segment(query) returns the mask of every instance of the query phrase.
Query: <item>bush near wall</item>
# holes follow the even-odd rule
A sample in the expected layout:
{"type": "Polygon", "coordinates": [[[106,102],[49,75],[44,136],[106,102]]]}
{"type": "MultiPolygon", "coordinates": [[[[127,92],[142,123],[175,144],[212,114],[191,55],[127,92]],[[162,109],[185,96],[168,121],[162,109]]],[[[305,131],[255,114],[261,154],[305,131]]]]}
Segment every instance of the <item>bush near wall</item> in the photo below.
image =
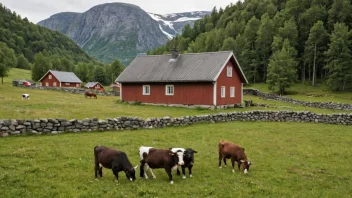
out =
{"type": "Polygon", "coordinates": [[[189,125],[197,123],[212,123],[238,121],[262,121],[285,122],[305,122],[342,125],[352,125],[352,114],[317,114],[306,111],[301,112],[287,111],[257,111],[242,112],[222,113],[209,115],[191,116],[186,116],[178,118],[171,118],[167,116],[162,118],[149,118],[145,120],[137,117],[136,118],[126,117],[108,118],[105,120],[100,120],[97,118],[79,120],[75,119],[70,120],[64,119],[60,119],[44,118],[32,120],[12,119],[4,119],[0,120],[0,136],[5,137],[11,135],[42,134],[56,134],[64,132],[70,132],[111,131],[128,130],[148,128],[160,128],[170,126],[178,126],[189,125]]]}
{"type": "Polygon", "coordinates": [[[303,106],[313,107],[320,108],[328,109],[347,110],[352,110],[352,104],[346,104],[327,102],[310,102],[298,100],[294,100],[294,99],[282,96],[279,96],[275,94],[264,93],[259,91],[260,90],[252,89],[243,89],[243,94],[250,95],[258,96],[266,100],[276,100],[284,102],[287,102],[303,106]]]}

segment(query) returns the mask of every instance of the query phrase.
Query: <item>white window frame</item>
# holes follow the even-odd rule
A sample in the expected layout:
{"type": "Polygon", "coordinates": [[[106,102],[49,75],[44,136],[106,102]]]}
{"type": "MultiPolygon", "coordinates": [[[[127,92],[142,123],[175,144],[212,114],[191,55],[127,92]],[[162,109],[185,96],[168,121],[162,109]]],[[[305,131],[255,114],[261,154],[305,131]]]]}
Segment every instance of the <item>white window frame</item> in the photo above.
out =
{"type": "Polygon", "coordinates": [[[70,85],[70,83],[65,83],[65,85],[70,85]]]}
{"type": "Polygon", "coordinates": [[[230,87],[230,97],[233,97],[231,98],[235,97],[235,87],[230,87]]]}
{"type": "Polygon", "coordinates": [[[52,79],[52,75],[50,73],[48,78],[51,79],[52,79]]]}
{"type": "Polygon", "coordinates": [[[232,66],[227,66],[227,77],[232,77],[232,66]]]}
{"type": "Polygon", "coordinates": [[[56,87],[57,85],[57,83],[55,82],[53,82],[53,86],[56,87]]]}
{"type": "Polygon", "coordinates": [[[49,86],[49,82],[46,82],[45,85],[46,86],[48,87],[49,86]]]}
{"type": "Polygon", "coordinates": [[[150,88],[150,85],[143,85],[143,95],[150,95],[150,90],[151,92],[150,88]],[[147,89],[145,88],[148,88],[148,92],[146,91],[147,89]]]}
{"type": "Polygon", "coordinates": [[[165,88],[165,94],[168,96],[173,96],[174,94],[174,85],[166,85],[165,88]],[[168,92],[169,88],[168,90],[169,86],[171,88],[172,86],[172,93],[170,92],[171,93],[168,92]]]}
{"type": "Polygon", "coordinates": [[[221,98],[225,98],[226,96],[226,86],[221,86],[221,98]]]}

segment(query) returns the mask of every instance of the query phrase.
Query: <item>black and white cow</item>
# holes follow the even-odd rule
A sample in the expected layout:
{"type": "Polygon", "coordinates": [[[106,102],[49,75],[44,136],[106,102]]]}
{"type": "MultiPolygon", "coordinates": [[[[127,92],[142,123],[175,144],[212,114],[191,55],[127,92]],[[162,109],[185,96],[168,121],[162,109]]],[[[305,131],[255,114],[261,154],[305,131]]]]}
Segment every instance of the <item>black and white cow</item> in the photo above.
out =
{"type": "MultiPolygon", "coordinates": [[[[184,165],[181,165],[183,175],[182,178],[186,179],[185,168],[187,167],[189,171],[189,177],[193,177],[192,172],[192,168],[194,164],[194,153],[196,153],[198,152],[190,148],[185,149],[183,148],[172,148],[171,151],[175,151],[179,150],[183,151],[184,155],[183,154],[184,165]]],[[[177,171],[177,175],[180,175],[180,172],[178,168],[177,171]]]]}
{"type": "Polygon", "coordinates": [[[183,156],[183,151],[179,150],[175,152],[171,151],[171,149],[158,149],[150,147],[147,147],[141,146],[139,150],[139,152],[141,160],[140,172],[140,176],[145,178],[148,179],[147,170],[149,169],[151,174],[153,178],[156,178],[152,170],[153,169],[164,168],[167,173],[169,177],[170,184],[173,184],[172,176],[171,171],[177,169],[178,165],[184,165],[183,156]]]}
{"type": "Polygon", "coordinates": [[[22,100],[25,99],[29,99],[29,94],[22,94],[22,100]]]}

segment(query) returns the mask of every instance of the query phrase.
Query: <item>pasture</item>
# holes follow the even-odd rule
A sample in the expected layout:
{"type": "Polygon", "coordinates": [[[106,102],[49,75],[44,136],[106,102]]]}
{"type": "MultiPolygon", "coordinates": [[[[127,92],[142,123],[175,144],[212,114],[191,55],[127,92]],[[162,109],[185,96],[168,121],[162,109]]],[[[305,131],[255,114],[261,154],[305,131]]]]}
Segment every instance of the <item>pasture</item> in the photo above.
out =
{"type": "Polygon", "coordinates": [[[340,126],[316,124],[292,123],[233,122],[214,124],[199,124],[187,127],[175,127],[160,129],[114,132],[69,133],[65,134],[0,138],[0,179],[1,197],[349,197],[352,193],[352,169],[351,162],[352,128],[348,126],[340,126]],[[119,184],[114,182],[114,176],[111,170],[103,169],[104,178],[94,179],[94,169],[93,148],[97,145],[104,145],[125,151],[133,165],[137,165],[139,161],[138,148],[142,145],[160,148],[179,147],[191,147],[199,152],[195,156],[195,164],[193,168],[193,178],[182,179],[173,172],[175,185],[169,184],[167,175],[163,169],[154,170],[157,178],[146,180],[139,177],[139,169],[136,173],[138,177],[134,183],[128,181],[123,172],[119,174],[119,184]],[[247,175],[237,171],[233,174],[230,167],[219,169],[217,144],[222,138],[240,144],[245,148],[248,159],[254,162],[247,175]]]}
{"type": "Polygon", "coordinates": [[[13,78],[25,78],[30,79],[30,71],[18,69],[11,69],[9,77],[4,78],[4,85],[0,85],[0,119],[24,119],[55,118],[80,119],[97,117],[101,119],[125,116],[146,118],[151,117],[165,117],[163,116],[179,117],[189,115],[214,114],[221,112],[260,110],[276,110],[309,111],[317,113],[348,113],[352,111],[336,110],[314,108],[301,106],[289,103],[263,100],[257,97],[245,95],[244,100],[252,100],[256,103],[270,104],[270,108],[262,107],[254,107],[231,109],[219,109],[215,110],[201,109],[191,109],[172,107],[164,107],[131,105],[120,103],[119,97],[98,96],[98,99],[85,98],[83,94],[73,94],[57,91],[39,90],[13,87],[11,82],[13,78]],[[30,94],[30,100],[22,100],[21,96],[24,92],[30,94]]]}

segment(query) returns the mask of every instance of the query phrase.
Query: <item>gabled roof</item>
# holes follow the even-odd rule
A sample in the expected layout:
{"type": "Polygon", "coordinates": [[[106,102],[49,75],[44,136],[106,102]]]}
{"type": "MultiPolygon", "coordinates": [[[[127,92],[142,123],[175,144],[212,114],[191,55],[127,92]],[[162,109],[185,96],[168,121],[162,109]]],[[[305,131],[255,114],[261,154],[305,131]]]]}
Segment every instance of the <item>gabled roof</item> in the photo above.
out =
{"type": "Polygon", "coordinates": [[[89,82],[83,87],[89,87],[87,88],[93,87],[97,84],[99,84],[102,88],[103,86],[98,82],[89,82]]]}
{"type": "Polygon", "coordinates": [[[147,55],[137,56],[115,81],[124,83],[128,82],[132,83],[143,82],[201,82],[208,81],[212,82],[216,81],[225,66],[229,60],[233,61],[237,71],[243,83],[248,83],[248,82],[232,51],[224,51],[220,52],[210,52],[200,53],[180,54],[176,59],[172,59],[172,55],[147,55]]]}
{"type": "Polygon", "coordinates": [[[61,82],[79,83],[83,83],[82,82],[73,72],[66,72],[51,70],[50,70],[38,81],[41,81],[49,72],[53,74],[57,80],[59,80],[61,82]]]}

